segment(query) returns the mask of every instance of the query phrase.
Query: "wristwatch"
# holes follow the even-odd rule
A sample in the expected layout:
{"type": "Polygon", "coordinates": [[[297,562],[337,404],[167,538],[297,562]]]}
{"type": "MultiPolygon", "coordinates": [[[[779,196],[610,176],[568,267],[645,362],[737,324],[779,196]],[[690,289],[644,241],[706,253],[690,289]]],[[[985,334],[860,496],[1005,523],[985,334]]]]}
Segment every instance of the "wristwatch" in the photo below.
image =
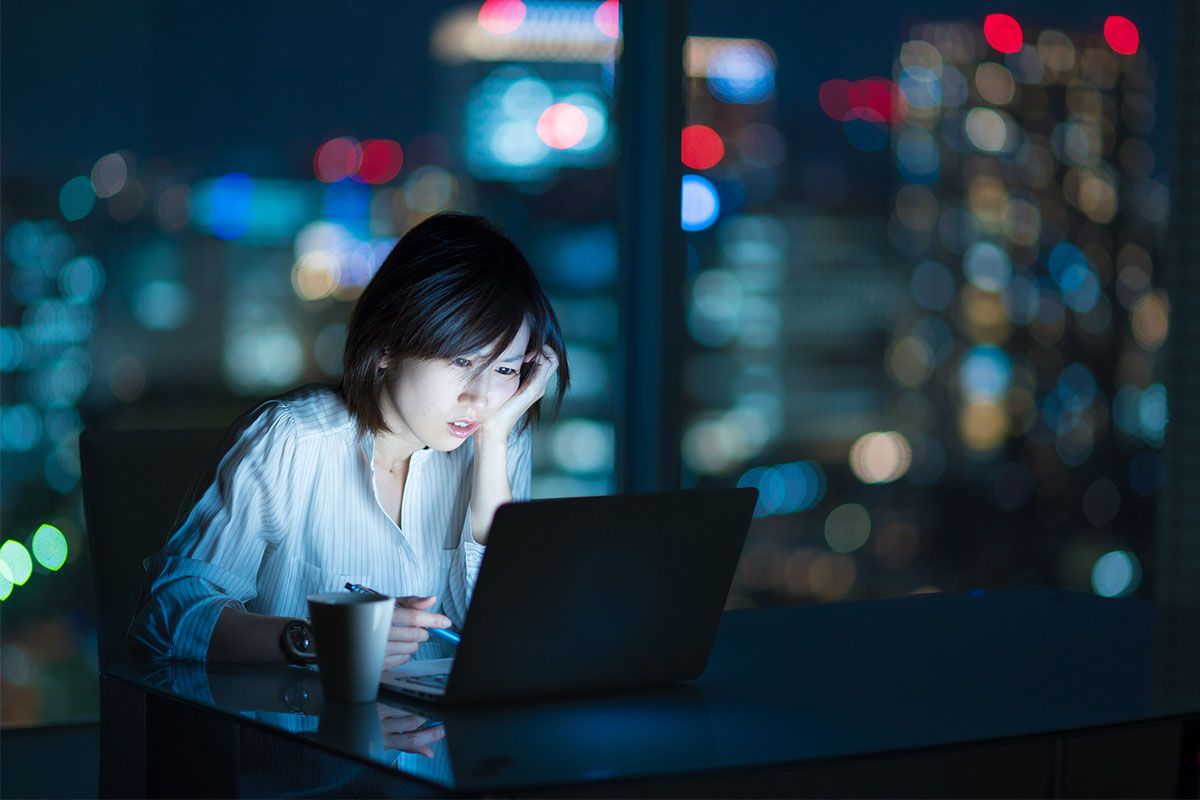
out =
{"type": "Polygon", "coordinates": [[[315,658],[315,649],[309,621],[305,619],[292,619],[285,624],[281,634],[280,645],[281,649],[289,661],[296,664],[311,664],[315,658]]]}

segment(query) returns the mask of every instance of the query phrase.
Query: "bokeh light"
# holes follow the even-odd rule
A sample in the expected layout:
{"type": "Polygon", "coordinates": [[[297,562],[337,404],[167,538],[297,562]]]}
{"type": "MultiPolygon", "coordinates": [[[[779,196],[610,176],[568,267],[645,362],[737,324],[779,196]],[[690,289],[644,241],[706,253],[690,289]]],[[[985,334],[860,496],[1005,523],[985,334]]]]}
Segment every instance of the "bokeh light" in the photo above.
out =
{"type": "Polygon", "coordinates": [[[966,447],[977,452],[990,452],[1004,442],[1008,434],[1008,415],[1003,406],[992,400],[976,400],[969,402],[961,409],[958,420],[958,428],[961,439],[966,447]]]}
{"type": "Polygon", "coordinates": [[[198,204],[197,213],[204,218],[215,237],[224,240],[235,240],[245,235],[250,227],[253,211],[254,182],[246,173],[230,173],[215,179],[198,204]]]}
{"type": "Polygon", "coordinates": [[[326,250],[314,250],[301,256],[292,267],[291,278],[293,289],[302,300],[311,301],[319,300],[330,296],[338,285],[338,261],[332,253],[326,250]]]}
{"type": "Polygon", "coordinates": [[[720,200],[715,186],[706,178],[696,175],[685,175],[682,180],[681,215],[682,228],[686,231],[693,232],[703,230],[713,225],[720,215],[720,200]]]}
{"type": "Polygon", "coordinates": [[[547,146],[561,150],[572,148],[583,140],[588,131],[588,119],[583,110],[569,103],[557,103],[548,107],[539,117],[536,126],[537,135],[547,146]]]}
{"type": "Polygon", "coordinates": [[[1012,364],[1008,354],[1001,348],[991,345],[980,345],[972,348],[962,362],[959,371],[959,386],[965,396],[974,400],[994,400],[1002,397],[1009,387],[1012,377],[1012,364]]]}
{"type": "Polygon", "coordinates": [[[912,449],[907,439],[897,431],[867,433],[857,439],[850,449],[849,462],[851,470],[862,483],[873,484],[889,483],[899,479],[908,471],[912,461],[912,449]]]}
{"type": "Polygon", "coordinates": [[[698,124],[685,127],[682,132],[681,158],[683,163],[691,169],[702,170],[711,168],[721,161],[725,154],[725,149],[723,141],[716,131],[707,126],[698,124]]]}
{"type": "Polygon", "coordinates": [[[597,7],[593,17],[593,21],[602,34],[611,39],[617,39],[620,34],[620,7],[619,0],[605,0],[597,7]]]}
{"type": "Polygon", "coordinates": [[[1017,20],[1006,14],[988,14],[984,21],[983,30],[985,38],[990,46],[1002,53],[1014,53],[1020,50],[1023,44],[1023,32],[1017,20]]]}
{"type": "Polygon", "coordinates": [[[354,177],[368,184],[385,184],[397,177],[403,166],[403,151],[398,142],[384,139],[364,140],[361,146],[361,159],[354,177]]]}
{"type": "Polygon", "coordinates": [[[0,561],[4,564],[8,571],[7,577],[17,586],[25,585],[32,573],[32,560],[26,547],[18,541],[10,539],[0,546],[0,561]]]}
{"type": "Polygon", "coordinates": [[[504,36],[512,33],[521,25],[525,18],[527,10],[525,3],[520,0],[486,0],[480,8],[477,17],[479,26],[490,34],[498,36],[504,36]]]}
{"type": "Polygon", "coordinates": [[[775,84],[775,65],[773,55],[760,43],[737,43],[719,46],[708,54],[706,68],[707,82],[710,90],[715,97],[723,102],[737,104],[750,104],[764,101],[773,93],[775,84]]]}
{"type": "Polygon", "coordinates": [[[612,468],[615,449],[614,429],[611,423],[595,420],[577,418],[565,421],[556,426],[550,438],[549,451],[554,463],[564,471],[574,474],[588,474],[605,473],[612,468]]]}
{"type": "Polygon", "coordinates": [[[1169,329],[1169,308],[1164,296],[1158,293],[1149,293],[1142,296],[1133,306],[1130,323],[1134,337],[1138,344],[1148,352],[1155,352],[1165,343],[1169,329]]]}
{"type": "Polygon", "coordinates": [[[801,461],[769,466],[759,466],[749,469],[738,478],[736,485],[740,487],[752,487],[758,489],[759,495],[753,514],[755,518],[779,514],[790,514],[814,508],[824,498],[827,487],[827,479],[824,471],[819,464],[809,461],[801,461]]]}
{"type": "Polygon", "coordinates": [[[151,280],[137,288],[133,300],[133,314],[137,321],[150,330],[171,330],[179,327],[190,317],[192,302],[191,293],[186,286],[176,280],[151,280]]]}
{"type": "Polygon", "coordinates": [[[1141,572],[1140,564],[1133,553],[1123,550],[1119,550],[1106,553],[1096,560],[1091,572],[1091,583],[1093,590],[1097,595],[1110,598],[1127,596],[1135,591],[1140,582],[1141,572]]]}
{"type": "Polygon", "coordinates": [[[95,205],[96,196],[93,190],[91,180],[86,176],[77,176],[69,180],[64,184],[59,193],[59,209],[66,221],[77,221],[87,216],[95,205]]]}
{"type": "Polygon", "coordinates": [[[320,144],[314,156],[314,174],[319,181],[330,183],[346,178],[356,173],[359,168],[362,157],[362,150],[357,140],[350,137],[337,137],[320,144]]]}
{"type": "Polygon", "coordinates": [[[831,550],[837,553],[848,553],[857,550],[867,542],[871,529],[871,517],[866,508],[860,504],[848,503],[835,507],[826,518],[824,528],[825,538],[831,550]]]}
{"type": "Polygon", "coordinates": [[[977,107],[970,110],[964,118],[964,130],[969,141],[979,150],[990,153],[1005,152],[1013,148],[1015,143],[1011,141],[1008,132],[1010,119],[1000,111],[984,107],[977,107]]]}
{"type": "Polygon", "coordinates": [[[123,156],[119,153],[110,153],[97,160],[93,166],[90,175],[91,186],[97,198],[107,198],[117,194],[125,187],[129,172],[129,166],[123,156]]]}
{"type": "Polygon", "coordinates": [[[1003,65],[993,62],[984,62],[977,67],[975,75],[975,85],[981,96],[990,103],[994,105],[1007,105],[1013,100],[1016,89],[1015,81],[1010,71],[1003,65]]]}
{"type": "Polygon", "coordinates": [[[53,525],[43,524],[37,529],[32,538],[31,547],[33,556],[40,565],[50,571],[57,571],[65,564],[68,556],[68,544],[63,532],[53,525]]]}
{"type": "Polygon", "coordinates": [[[105,286],[105,272],[99,261],[91,256],[81,256],[68,261],[60,270],[58,276],[59,289],[64,299],[74,303],[88,303],[95,299],[105,286]]]}
{"type": "Polygon", "coordinates": [[[1132,21],[1124,17],[1123,16],[1108,16],[1104,24],[1104,37],[1113,50],[1124,55],[1131,55],[1137,52],[1140,36],[1137,28],[1132,21]]]}
{"type": "Polygon", "coordinates": [[[145,367],[141,359],[130,353],[123,353],[114,359],[108,370],[108,382],[109,388],[115,398],[121,402],[131,403],[137,400],[145,390],[147,379],[145,367]]]}
{"type": "Polygon", "coordinates": [[[268,390],[292,385],[301,375],[304,367],[304,347],[291,327],[281,322],[260,324],[240,323],[227,330],[223,351],[223,365],[225,376],[235,389],[248,392],[268,390]]]}

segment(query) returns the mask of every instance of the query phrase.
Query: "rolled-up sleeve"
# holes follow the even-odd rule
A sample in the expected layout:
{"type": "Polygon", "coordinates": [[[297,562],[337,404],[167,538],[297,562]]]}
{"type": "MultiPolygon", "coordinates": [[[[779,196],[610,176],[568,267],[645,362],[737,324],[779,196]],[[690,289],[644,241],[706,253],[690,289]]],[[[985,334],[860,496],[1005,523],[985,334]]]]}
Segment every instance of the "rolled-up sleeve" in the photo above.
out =
{"type": "Polygon", "coordinates": [[[134,658],[166,658],[205,662],[211,636],[221,612],[228,606],[242,607],[256,596],[256,580],[266,547],[277,543],[293,527],[292,512],[297,504],[289,497],[296,446],[295,426],[286,409],[276,402],[256,409],[256,415],[219,461],[214,480],[161,551],[147,559],[145,602],[135,616],[128,631],[127,646],[134,658]]]}
{"type": "MultiPolygon", "coordinates": [[[[457,626],[463,623],[486,547],[475,541],[472,532],[472,515],[468,506],[459,539],[459,545],[451,560],[448,578],[448,600],[444,611],[457,626]]],[[[527,428],[518,435],[515,431],[509,438],[507,455],[508,477],[513,502],[522,502],[531,499],[531,430],[527,428]]]]}

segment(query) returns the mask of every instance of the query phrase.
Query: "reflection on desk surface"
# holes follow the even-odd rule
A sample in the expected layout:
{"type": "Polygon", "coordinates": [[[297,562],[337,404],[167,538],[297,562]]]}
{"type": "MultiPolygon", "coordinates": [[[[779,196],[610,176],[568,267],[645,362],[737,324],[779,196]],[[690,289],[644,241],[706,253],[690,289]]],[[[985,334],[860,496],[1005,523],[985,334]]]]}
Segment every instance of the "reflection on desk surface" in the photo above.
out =
{"type": "Polygon", "coordinates": [[[374,714],[331,713],[322,701],[318,673],[305,668],[170,664],[109,667],[106,676],[182,697],[325,743],[330,747],[460,790],[530,786],[605,776],[624,777],[804,762],[1091,729],[1200,715],[1200,688],[1194,678],[1200,651],[1200,612],[1130,599],[1111,600],[1061,589],[975,595],[930,595],[799,608],[755,609],[726,613],[708,669],[697,682],[665,691],[481,707],[432,707],[383,692],[374,714]]]}
{"type": "Polygon", "coordinates": [[[142,683],[312,739],[342,753],[392,765],[408,773],[451,787],[498,778],[532,786],[553,776],[554,780],[573,780],[679,771],[710,765],[717,756],[703,692],[691,686],[563,700],[462,709],[421,707],[382,692],[376,703],[349,704],[323,700],[318,671],[303,667],[159,662],[145,670],[142,683]]]}

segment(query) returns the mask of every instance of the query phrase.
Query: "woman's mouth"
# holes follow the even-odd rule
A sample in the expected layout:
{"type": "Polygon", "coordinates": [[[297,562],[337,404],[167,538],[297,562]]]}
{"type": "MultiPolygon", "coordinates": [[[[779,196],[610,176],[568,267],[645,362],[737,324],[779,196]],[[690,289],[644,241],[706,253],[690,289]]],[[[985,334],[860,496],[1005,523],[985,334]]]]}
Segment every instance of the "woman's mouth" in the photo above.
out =
{"type": "MultiPolygon", "coordinates": [[[[479,422],[473,422],[463,425],[452,422],[447,424],[448,429],[452,435],[458,438],[466,438],[473,434],[483,424],[479,422]]],[[[457,422],[467,422],[465,419],[457,422]]]]}

